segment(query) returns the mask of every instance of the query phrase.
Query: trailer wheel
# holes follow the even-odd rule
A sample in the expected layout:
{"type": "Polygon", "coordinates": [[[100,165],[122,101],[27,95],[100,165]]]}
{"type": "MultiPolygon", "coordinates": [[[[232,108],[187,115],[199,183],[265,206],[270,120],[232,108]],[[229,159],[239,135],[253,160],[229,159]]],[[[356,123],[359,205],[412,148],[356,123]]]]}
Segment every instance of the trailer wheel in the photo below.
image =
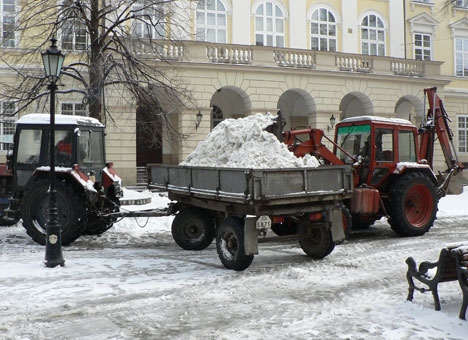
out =
{"type": "Polygon", "coordinates": [[[217,252],[220,259],[225,268],[237,271],[242,271],[249,267],[254,258],[254,255],[245,255],[244,238],[244,224],[242,218],[232,217],[227,217],[222,223],[220,227],[217,231],[216,240],[217,252]]]}
{"type": "Polygon", "coordinates": [[[390,217],[388,221],[394,231],[401,236],[420,236],[426,233],[432,226],[436,217],[438,200],[435,187],[428,177],[421,173],[414,172],[404,175],[396,180],[392,186],[389,195],[390,200],[389,213],[390,217]]]}
{"type": "MultiPolygon", "coordinates": [[[[43,245],[46,245],[46,222],[48,217],[49,199],[48,191],[49,189],[49,180],[43,178],[33,182],[25,188],[21,209],[21,215],[23,222],[23,226],[26,230],[27,234],[35,241],[43,245]]],[[[62,245],[69,245],[81,235],[86,221],[86,213],[84,205],[84,198],[76,192],[71,184],[57,180],[56,185],[56,193],[59,224],[61,228],[61,235],[62,245]]]]}
{"type": "Polygon", "coordinates": [[[307,224],[301,223],[301,225],[299,228],[299,243],[304,252],[310,257],[314,259],[321,259],[327,256],[333,251],[335,247],[335,243],[333,240],[331,232],[328,228],[315,226],[311,223],[307,224]]]}
{"type": "Polygon", "coordinates": [[[184,250],[202,250],[208,247],[212,242],[215,236],[215,225],[213,220],[204,210],[197,208],[186,208],[178,213],[175,217],[173,221],[171,230],[174,241],[184,250]]]}

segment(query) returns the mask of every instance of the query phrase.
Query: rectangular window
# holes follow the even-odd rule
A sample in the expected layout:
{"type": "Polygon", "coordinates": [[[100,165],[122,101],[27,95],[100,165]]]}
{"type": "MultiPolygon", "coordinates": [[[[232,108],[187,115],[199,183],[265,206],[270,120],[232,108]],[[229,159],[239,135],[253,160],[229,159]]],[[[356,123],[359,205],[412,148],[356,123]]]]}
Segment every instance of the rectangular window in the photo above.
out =
{"type": "Polygon", "coordinates": [[[456,0],[455,2],[455,6],[459,7],[468,8],[468,0],[456,0]]]}
{"type": "Polygon", "coordinates": [[[79,103],[67,102],[69,103],[61,103],[61,113],[64,115],[72,115],[87,116],[86,107],[86,105],[79,103]]]}
{"type": "Polygon", "coordinates": [[[412,131],[408,131],[402,130],[404,131],[399,131],[399,162],[415,162],[417,161],[414,135],[412,131]]]}
{"type": "Polygon", "coordinates": [[[393,137],[393,129],[388,129],[378,128],[375,132],[375,149],[376,153],[375,157],[377,162],[388,162],[393,161],[394,156],[393,137]]]}
{"type": "Polygon", "coordinates": [[[468,76],[468,39],[457,38],[456,40],[455,38],[455,72],[456,76],[468,76]]]}
{"type": "Polygon", "coordinates": [[[9,144],[12,144],[16,126],[14,117],[12,116],[15,111],[15,103],[8,101],[3,101],[1,107],[0,133],[0,150],[8,150],[9,144]]]}
{"type": "Polygon", "coordinates": [[[27,164],[35,164],[39,163],[41,147],[42,130],[38,130],[22,129],[19,135],[19,140],[17,154],[16,159],[18,163],[27,164]]]}
{"type": "Polygon", "coordinates": [[[468,151],[468,115],[461,115],[457,116],[458,125],[457,130],[458,128],[458,151],[462,153],[467,153],[468,151]]]}
{"type": "Polygon", "coordinates": [[[432,45],[431,41],[432,39],[431,35],[427,34],[423,34],[418,33],[414,34],[414,56],[416,60],[431,60],[431,53],[432,45]]]}
{"type": "Polygon", "coordinates": [[[1,19],[1,26],[2,32],[1,31],[2,47],[12,48],[16,46],[15,37],[15,32],[16,18],[15,14],[16,10],[15,0],[0,0],[0,4],[1,8],[0,7],[1,19]]]}

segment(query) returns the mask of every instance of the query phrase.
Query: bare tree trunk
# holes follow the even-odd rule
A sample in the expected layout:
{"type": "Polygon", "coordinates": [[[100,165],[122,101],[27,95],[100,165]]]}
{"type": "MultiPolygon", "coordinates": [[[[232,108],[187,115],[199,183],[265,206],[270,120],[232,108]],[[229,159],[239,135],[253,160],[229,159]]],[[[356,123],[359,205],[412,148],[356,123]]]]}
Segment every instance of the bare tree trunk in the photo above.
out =
{"type": "Polygon", "coordinates": [[[88,94],[89,106],[89,116],[102,121],[102,87],[104,76],[103,72],[104,70],[104,64],[102,52],[102,43],[99,31],[99,0],[91,0],[90,41],[90,49],[89,86],[88,94]]]}

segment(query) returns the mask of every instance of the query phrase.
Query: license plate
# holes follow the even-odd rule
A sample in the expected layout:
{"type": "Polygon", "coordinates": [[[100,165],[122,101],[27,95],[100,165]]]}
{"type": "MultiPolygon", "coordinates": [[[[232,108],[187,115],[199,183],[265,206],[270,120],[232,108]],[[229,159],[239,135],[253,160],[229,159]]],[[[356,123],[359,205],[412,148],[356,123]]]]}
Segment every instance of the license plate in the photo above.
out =
{"type": "Polygon", "coordinates": [[[271,220],[268,216],[264,215],[259,217],[256,222],[256,228],[259,229],[267,229],[271,228],[271,224],[272,224],[271,220]]]}

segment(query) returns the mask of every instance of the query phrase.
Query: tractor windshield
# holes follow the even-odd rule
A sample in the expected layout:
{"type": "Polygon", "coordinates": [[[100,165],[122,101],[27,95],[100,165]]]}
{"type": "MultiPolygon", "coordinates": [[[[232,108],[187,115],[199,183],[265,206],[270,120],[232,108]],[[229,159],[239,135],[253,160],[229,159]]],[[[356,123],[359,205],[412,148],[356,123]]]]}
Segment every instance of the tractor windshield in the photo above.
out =
{"type": "Polygon", "coordinates": [[[370,156],[370,150],[369,145],[371,129],[370,125],[360,125],[342,126],[338,128],[337,133],[337,145],[346,152],[346,153],[341,150],[337,148],[337,157],[345,163],[349,164],[355,161],[350,157],[345,154],[347,153],[355,157],[360,156],[364,157],[364,161],[368,160],[370,156]]]}

